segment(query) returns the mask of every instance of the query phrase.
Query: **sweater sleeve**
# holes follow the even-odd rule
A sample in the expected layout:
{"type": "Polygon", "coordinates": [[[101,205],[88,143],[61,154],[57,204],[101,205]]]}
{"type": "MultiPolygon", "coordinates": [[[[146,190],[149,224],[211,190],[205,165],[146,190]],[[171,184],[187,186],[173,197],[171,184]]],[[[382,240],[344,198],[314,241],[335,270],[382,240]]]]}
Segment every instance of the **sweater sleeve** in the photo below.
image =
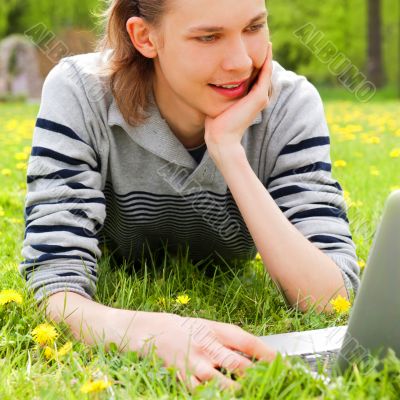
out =
{"type": "Polygon", "coordinates": [[[43,86],[41,104],[33,134],[31,155],[29,159],[27,173],[27,191],[24,210],[25,232],[22,250],[23,261],[19,265],[19,272],[26,279],[28,288],[34,292],[35,298],[39,304],[47,295],[66,290],[78,293],[90,299],[95,293],[97,278],[97,260],[101,255],[98,236],[105,220],[105,197],[101,189],[101,161],[93,143],[92,112],[88,106],[84,87],[75,79],[71,79],[71,67],[66,63],[59,63],[48,75],[43,86]]]}
{"type": "Polygon", "coordinates": [[[270,145],[277,156],[266,183],[267,189],[284,214],[295,227],[311,242],[330,257],[339,266],[348,294],[353,290],[357,293],[360,281],[359,276],[360,271],[346,213],[346,207],[341,186],[331,175],[330,138],[321,98],[318,92],[310,82],[302,77],[297,83],[289,95],[284,98],[280,107],[275,108],[276,112],[271,115],[272,137],[270,145]]]}

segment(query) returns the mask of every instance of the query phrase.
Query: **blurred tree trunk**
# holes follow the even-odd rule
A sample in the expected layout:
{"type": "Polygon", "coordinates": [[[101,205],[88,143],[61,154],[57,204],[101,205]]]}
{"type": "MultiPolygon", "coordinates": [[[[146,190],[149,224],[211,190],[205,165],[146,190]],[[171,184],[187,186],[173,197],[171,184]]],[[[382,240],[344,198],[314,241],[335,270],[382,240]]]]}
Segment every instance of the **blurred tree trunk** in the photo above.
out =
{"type": "Polygon", "coordinates": [[[397,81],[398,89],[398,96],[400,99],[400,0],[398,2],[398,38],[397,36],[398,44],[398,83],[397,81]]]}
{"type": "Polygon", "coordinates": [[[378,88],[382,87],[384,85],[385,81],[382,56],[382,32],[381,9],[381,0],[368,0],[368,46],[367,69],[367,75],[369,80],[378,88]]]}

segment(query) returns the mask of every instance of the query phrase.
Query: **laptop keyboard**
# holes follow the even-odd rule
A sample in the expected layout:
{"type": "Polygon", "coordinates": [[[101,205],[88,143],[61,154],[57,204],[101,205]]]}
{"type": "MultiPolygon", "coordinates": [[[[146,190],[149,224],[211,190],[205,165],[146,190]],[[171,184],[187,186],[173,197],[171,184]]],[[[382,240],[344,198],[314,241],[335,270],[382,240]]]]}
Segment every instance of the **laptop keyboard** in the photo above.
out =
{"type": "MultiPolygon", "coordinates": [[[[302,353],[304,354],[289,356],[292,357],[299,357],[308,364],[312,372],[318,374],[318,365],[321,364],[323,365],[323,371],[329,373],[332,369],[332,368],[336,361],[339,354],[340,349],[338,349],[313,353],[302,353]]],[[[252,360],[252,358],[246,354],[236,350],[236,352],[249,359],[252,360]]],[[[226,370],[223,368],[217,368],[220,372],[226,373],[226,370]]]]}
{"type": "Polygon", "coordinates": [[[318,372],[318,365],[321,364],[323,365],[323,369],[330,371],[338,356],[339,349],[331,351],[325,351],[314,353],[305,353],[297,356],[307,363],[314,372],[318,372]]]}

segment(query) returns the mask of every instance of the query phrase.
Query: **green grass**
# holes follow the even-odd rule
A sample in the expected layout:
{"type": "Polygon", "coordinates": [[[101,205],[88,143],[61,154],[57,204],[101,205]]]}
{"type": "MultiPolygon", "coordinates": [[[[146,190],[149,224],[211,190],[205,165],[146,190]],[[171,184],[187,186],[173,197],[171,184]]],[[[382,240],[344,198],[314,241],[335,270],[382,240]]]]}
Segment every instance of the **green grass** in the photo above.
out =
{"type": "MultiPolygon", "coordinates": [[[[320,94],[324,101],[341,101],[341,100],[358,101],[356,96],[357,92],[355,89],[353,92],[340,85],[332,87],[332,86],[317,85],[320,94]]],[[[368,102],[396,101],[400,98],[400,85],[395,86],[391,85],[378,90],[376,92],[371,98],[368,102]]]]}
{"type": "MultiPolygon", "coordinates": [[[[87,346],[75,340],[64,324],[57,325],[60,335],[56,342],[60,345],[69,340],[73,340],[73,350],[60,361],[48,361],[33,340],[30,333],[35,326],[46,321],[35,305],[31,293],[27,293],[17,270],[23,238],[23,210],[26,174],[24,154],[29,154],[32,130],[38,106],[22,104],[0,104],[0,111],[0,266],[0,290],[14,288],[24,295],[23,305],[11,303],[0,308],[0,399],[69,399],[94,397],[80,393],[81,386],[90,379],[107,377],[114,385],[99,394],[97,398],[181,398],[190,397],[184,386],[173,378],[173,370],[162,367],[162,362],[155,357],[140,359],[134,351],[121,354],[113,350],[106,352],[102,346],[87,346]]],[[[136,310],[173,312],[183,316],[200,317],[236,324],[256,335],[320,328],[346,324],[349,315],[319,315],[312,310],[302,313],[287,306],[282,296],[266,273],[261,262],[253,261],[234,267],[228,265],[204,271],[189,263],[184,255],[164,259],[161,265],[148,264],[140,271],[130,272],[123,266],[113,265],[110,261],[110,254],[105,252],[99,264],[99,279],[96,300],[109,306],[136,310]],[[178,294],[189,294],[191,301],[186,305],[179,305],[174,300],[178,294]]],[[[387,195],[400,183],[400,158],[390,158],[390,151],[400,147],[400,102],[374,102],[364,105],[343,101],[326,102],[326,111],[332,134],[332,161],[345,160],[346,167],[334,168],[334,175],[344,187],[349,204],[349,217],[360,260],[366,260],[369,247],[387,195]]],[[[330,383],[312,377],[304,368],[304,364],[299,359],[283,360],[280,356],[273,363],[259,362],[240,380],[243,389],[235,395],[239,398],[308,399],[312,398],[341,399],[377,398],[384,399],[398,398],[400,388],[400,362],[392,355],[385,360],[384,370],[365,373],[364,366],[351,370],[343,377],[334,377],[330,383]]],[[[233,398],[230,391],[220,391],[216,382],[210,382],[198,388],[193,398],[233,398]]]]}

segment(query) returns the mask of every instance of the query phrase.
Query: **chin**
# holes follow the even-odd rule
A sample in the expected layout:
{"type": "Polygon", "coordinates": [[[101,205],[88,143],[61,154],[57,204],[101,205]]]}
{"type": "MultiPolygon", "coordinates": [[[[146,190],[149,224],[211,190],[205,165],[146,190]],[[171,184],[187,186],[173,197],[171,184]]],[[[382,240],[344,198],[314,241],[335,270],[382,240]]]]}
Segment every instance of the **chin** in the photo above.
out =
{"type": "Polygon", "coordinates": [[[233,103],[234,102],[230,102],[227,104],[218,106],[214,106],[212,109],[208,110],[207,109],[208,113],[205,115],[207,115],[211,118],[215,118],[217,117],[229,108],[233,103]]]}

